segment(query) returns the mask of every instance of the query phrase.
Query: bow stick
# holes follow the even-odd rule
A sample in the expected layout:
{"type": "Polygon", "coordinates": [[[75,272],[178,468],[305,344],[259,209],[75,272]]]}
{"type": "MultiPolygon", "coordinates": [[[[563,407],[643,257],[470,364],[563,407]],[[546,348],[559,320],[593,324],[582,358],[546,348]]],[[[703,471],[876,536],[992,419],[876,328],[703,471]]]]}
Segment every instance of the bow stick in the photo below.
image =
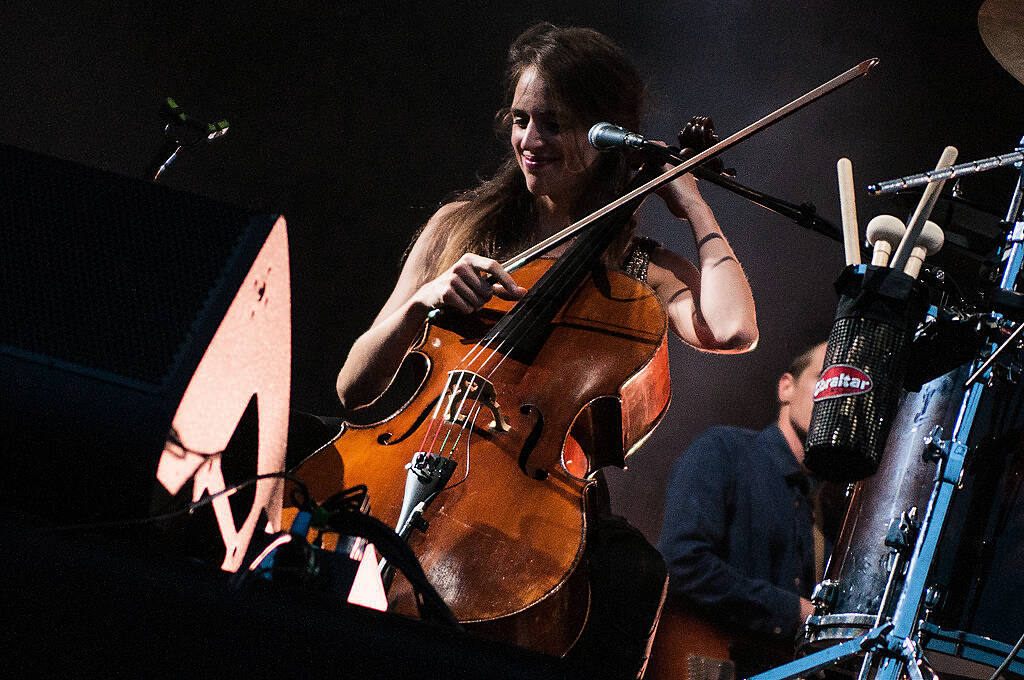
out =
{"type": "Polygon", "coordinates": [[[526,264],[573,237],[589,225],[634,199],[657,189],[712,157],[736,145],[748,137],[808,105],[814,101],[865,74],[879,62],[878,57],[866,60],[737,132],[635,189],[562,230],[502,263],[502,267],[508,271],[513,271],[526,264]]]}

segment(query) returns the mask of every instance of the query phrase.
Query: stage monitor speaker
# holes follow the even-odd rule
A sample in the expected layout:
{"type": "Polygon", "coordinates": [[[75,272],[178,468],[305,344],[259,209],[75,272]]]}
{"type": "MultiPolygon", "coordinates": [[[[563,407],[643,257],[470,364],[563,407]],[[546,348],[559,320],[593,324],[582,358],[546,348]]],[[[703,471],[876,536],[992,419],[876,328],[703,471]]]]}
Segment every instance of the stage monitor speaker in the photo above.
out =
{"type": "MultiPolygon", "coordinates": [[[[291,348],[288,246],[284,218],[259,215],[206,198],[0,144],[0,290],[4,296],[0,325],[0,446],[5,468],[0,483],[0,505],[64,525],[145,518],[162,509],[155,505],[168,499],[199,498],[259,475],[283,471],[287,433],[291,348]],[[252,436],[235,436],[248,427],[252,436]]],[[[223,539],[223,568],[236,570],[255,529],[276,528],[281,506],[281,479],[261,480],[236,494],[216,497],[212,513],[223,539]]]]}

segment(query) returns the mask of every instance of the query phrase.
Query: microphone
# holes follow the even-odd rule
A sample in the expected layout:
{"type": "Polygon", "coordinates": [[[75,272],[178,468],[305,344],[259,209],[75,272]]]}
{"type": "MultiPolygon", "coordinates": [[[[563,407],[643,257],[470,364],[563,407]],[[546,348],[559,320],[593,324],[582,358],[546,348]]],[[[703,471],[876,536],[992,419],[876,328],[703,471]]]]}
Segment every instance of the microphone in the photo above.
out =
{"type": "Polygon", "coordinates": [[[203,141],[210,142],[221,137],[228,132],[230,123],[224,119],[209,123],[203,122],[185,113],[173,98],[168,97],[161,106],[161,113],[165,123],[163,144],[151,161],[147,170],[153,181],[158,180],[167,167],[176,159],[179,151],[186,146],[193,146],[203,141]]]}
{"type": "Polygon", "coordinates": [[[602,122],[591,127],[588,133],[588,141],[595,148],[599,150],[608,150],[624,148],[629,149],[643,149],[648,147],[651,143],[643,136],[607,122],[602,122]]]}

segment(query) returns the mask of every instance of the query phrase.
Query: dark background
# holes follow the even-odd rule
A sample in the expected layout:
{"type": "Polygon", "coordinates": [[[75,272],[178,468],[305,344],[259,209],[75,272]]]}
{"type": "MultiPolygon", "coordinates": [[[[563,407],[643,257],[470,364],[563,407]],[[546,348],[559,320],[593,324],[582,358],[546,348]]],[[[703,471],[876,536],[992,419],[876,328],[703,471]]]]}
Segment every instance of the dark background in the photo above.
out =
{"type": "MultiPolygon", "coordinates": [[[[502,102],[501,74],[507,45],[522,29],[539,20],[596,27],[621,43],[650,77],[651,109],[643,133],[672,141],[679,126],[694,114],[712,115],[722,138],[867,58],[879,57],[882,63],[866,76],[725,154],[741,182],[794,203],[812,202],[824,218],[840,223],[834,163],[844,155],[853,161],[861,229],[877,213],[907,214],[892,199],[869,197],[863,189],[870,182],[931,169],[945,144],[958,146],[960,162],[1010,152],[1024,133],[1024,88],[988,54],[977,30],[977,2],[804,1],[540,2],[411,3],[398,8],[382,3],[312,0],[244,3],[221,1],[138,4],[132,2],[7,0],[0,23],[0,79],[4,100],[0,141],[142,179],[162,141],[161,101],[172,95],[187,113],[203,120],[229,119],[232,130],[217,142],[185,150],[161,179],[169,186],[286,216],[290,228],[293,292],[293,407],[337,415],[334,377],[351,343],[368,325],[389,293],[409,238],[445,198],[494,168],[506,146],[492,133],[492,115],[502,102]]],[[[773,381],[800,344],[826,333],[836,300],[830,285],[842,266],[842,245],[710,185],[703,189],[751,279],[762,338],[755,352],[733,356],[703,355],[672,339],[673,405],[669,415],[624,471],[610,474],[613,504],[653,541],[659,533],[665,476],[672,461],[698,432],[715,423],[762,427],[774,417],[773,381]]],[[[1005,211],[1013,183],[1012,169],[963,181],[964,192],[999,216],[1005,211]]],[[[642,231],[689,255],[693,239],[655,200],[644,209],[642,231]]]]}

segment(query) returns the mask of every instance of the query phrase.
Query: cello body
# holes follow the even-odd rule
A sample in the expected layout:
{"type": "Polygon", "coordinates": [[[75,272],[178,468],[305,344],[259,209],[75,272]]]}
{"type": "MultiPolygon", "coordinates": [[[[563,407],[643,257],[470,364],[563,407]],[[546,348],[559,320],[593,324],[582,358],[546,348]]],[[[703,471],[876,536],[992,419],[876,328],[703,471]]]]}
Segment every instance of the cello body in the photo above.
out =
{"type": "MultiPolygon", "coordinates": [[[[489,386],[479,409],[458,412],[469,386],[451,378],[450,372],[461,370],[480,340],[515,304],[495,298],[473,316],[450,314],[428,322],[420,342],[411,351],[426,360],[427,375],[403,408],[383,421],[367,426],[347,424],[338,437],[295,470],[319,499],[339,490],[340,481],[314,472],[331,467],[323,456],[341,456],[346,486],[367,485],[371,514],[393,527],[402,508],[407,465],[417,451],[443,453],[458,464],[445,487],[424,511],[426,531],[413,531],[408,540],[428,578],[462,624],[479,633],[549,654],[564,655],[584,627],[589,601],[584,554],[593,472],[607,465],[623,466],[625,457],[645,439],[664,415],[670,401],[665,315],[651,288],[623,274],[596,266],[545,326],[543,343],[531,352],[495,349],[486,370],[478,374],[489,386]]],[[[404,578],[396,578],[389,594],[390,610],[413,615],[416,610],[412,592],[404,578]]],[[[554,262],[542,258],[514,272],[518,284],[530,288],[554,262]]]]}

